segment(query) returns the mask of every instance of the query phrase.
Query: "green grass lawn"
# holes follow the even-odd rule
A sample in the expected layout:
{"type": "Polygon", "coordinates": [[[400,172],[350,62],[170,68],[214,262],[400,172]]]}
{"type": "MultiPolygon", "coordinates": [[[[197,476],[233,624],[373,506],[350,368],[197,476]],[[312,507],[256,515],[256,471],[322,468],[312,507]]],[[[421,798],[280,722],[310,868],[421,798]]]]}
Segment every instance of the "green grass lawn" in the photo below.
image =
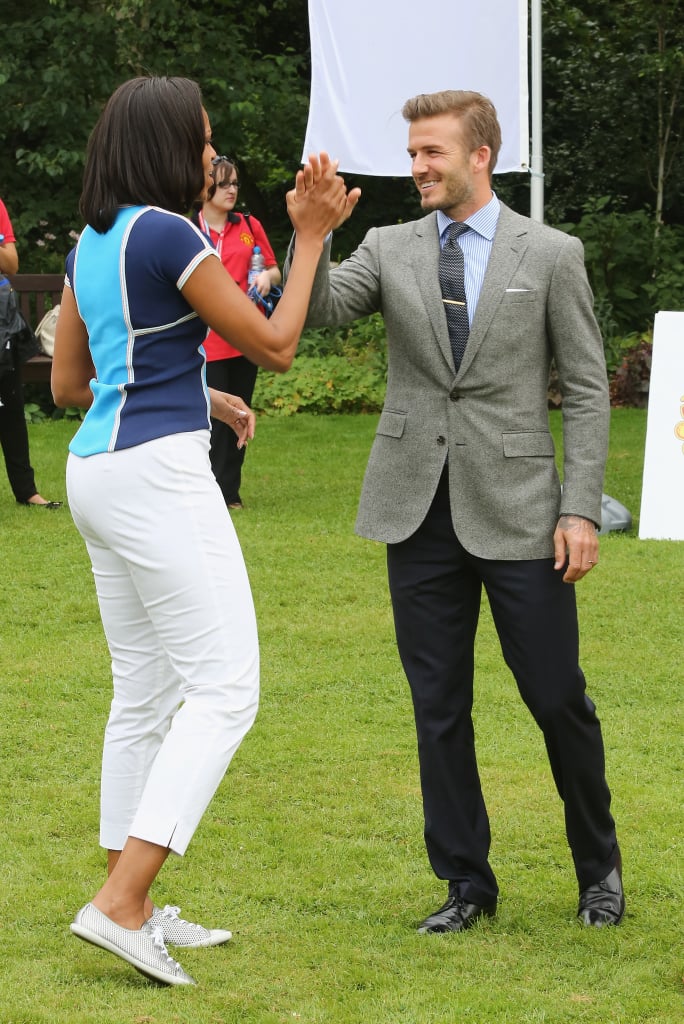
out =
{"type": "MultiPolygon", "coordinates": [[[[234,930],[234,940],[225,947],[180,953],[181,964],[200,982],[196,990],[160,989],[117,959],[70,936],[68,923],[103,879],[104,854],[97,846],[100,744],[110,698],[109,665],[85,550],[66,509],[48,512],[16,506],[4,476],[0,482],[0,538],[3,573],[0,639],[0,736],[2,820],[0,835],[0,1024],[176,1024],[424,1024],[568,1022],[674,1024],[682,1019],[682,633],[684,545],[637,539],[646,412],[615,409],[606,491],[631,509],[635,530],[602,538],[600,566],[578,586],[582,633],[582,663],[603,725],[613,803],[623,852],[628,911],[620,929],[583,929],[575,919],[576,886],[543,744],[501,660],[490,616],[484,608],[477,648],[476,722],[480,766],[493,829],[492,861],[502,889],[499,914],[463,935],[419,936],[414,925],[442,899],[445,886],[433,877],[424,851],[414,729],[408,691],[396,654],[384,567],[384,547],[354,537],[353,526],[359,490],[377,416],[261,418],[243,472],[245,510],[234,514],[254,588],[262,650],[262,706],[255,725],[237,755],[185,858],[169,861],[154,892],[158,903],[179,904],[188,918],[234,930]]],[[[63,499],[66,447],[76,425],[63,421],[30,427],[32,460],[43,495],[63,499]]]]}

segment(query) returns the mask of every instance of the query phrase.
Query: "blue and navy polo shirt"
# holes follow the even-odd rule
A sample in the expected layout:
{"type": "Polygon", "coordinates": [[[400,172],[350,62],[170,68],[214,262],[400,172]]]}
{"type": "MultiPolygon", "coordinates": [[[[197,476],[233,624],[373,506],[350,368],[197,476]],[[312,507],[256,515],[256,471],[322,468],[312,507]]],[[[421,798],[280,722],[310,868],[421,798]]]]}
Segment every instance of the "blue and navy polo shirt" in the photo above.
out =
{"type": "Polygon", "coordinates": [[[95,398],[69,448],[75,455],[84,456],[131,447],[170,434],[210,428],[210,404],[205,377],[204,339],[207,329],[179,290],[204,258],[218,258],[211,244],[187,218],[151,206],[122,207],[111,229],[103,235],[87,226],[66,262],[67,282],[72,288],[81,318],[86,325],[97,378],[90,383],[95,398]]]}

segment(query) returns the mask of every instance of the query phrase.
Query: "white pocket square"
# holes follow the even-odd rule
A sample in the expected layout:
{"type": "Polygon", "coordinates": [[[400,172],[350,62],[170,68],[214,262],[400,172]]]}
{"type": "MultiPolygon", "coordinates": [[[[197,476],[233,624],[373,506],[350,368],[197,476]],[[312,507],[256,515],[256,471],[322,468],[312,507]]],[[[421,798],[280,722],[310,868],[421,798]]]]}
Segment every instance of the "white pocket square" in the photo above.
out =
{"type": "Polygon", "coordinates": [[[508,293],[524,293],[532,291],[532,289],[524,288],[507,288],[506,291],[508,293]]]}

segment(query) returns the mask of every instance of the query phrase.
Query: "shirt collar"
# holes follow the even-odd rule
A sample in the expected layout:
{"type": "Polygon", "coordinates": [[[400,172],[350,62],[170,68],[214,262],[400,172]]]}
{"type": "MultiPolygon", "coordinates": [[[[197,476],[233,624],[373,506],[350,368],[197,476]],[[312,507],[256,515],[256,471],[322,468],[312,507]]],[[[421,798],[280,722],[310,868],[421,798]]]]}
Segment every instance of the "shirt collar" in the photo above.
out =
{"type": "Polygon", "coordinates": [[[228,211],[226,223],[223,228],[219,231],[208,224],[204,215],[203,211],[200,210],[199,215],[199,221],[200,227],[206,234],[210,234],[210,231],[212,231],[220,236],[228,230],[229,225],[241,223],[241,218],[240,214],[233,211],[228,211]]]}
{"type": "MultiPolygon", "coordinates": [[[[501,204],[496,195],[493,191],[490,201],[464,221],[470,228],[491,242],[493,240],[497,225],[501,204]]],[[[437,210],[437,217],[440,239],[447,229],[454,221],[441,210],[437,210]]]]}

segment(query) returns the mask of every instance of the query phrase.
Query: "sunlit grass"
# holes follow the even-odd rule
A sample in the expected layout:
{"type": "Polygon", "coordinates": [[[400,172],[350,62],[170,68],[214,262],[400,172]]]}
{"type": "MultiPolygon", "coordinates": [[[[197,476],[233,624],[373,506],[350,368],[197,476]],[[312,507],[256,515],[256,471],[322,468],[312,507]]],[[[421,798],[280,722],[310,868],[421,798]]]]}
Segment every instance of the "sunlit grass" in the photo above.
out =
{"type": "MultiPolygon", "coordinates": [[[[235,932],[229,946],[178,955],[200,986],[189,991],[159,989],[118,960],[70,937],[67,924],[103,879],[104,857],[97,844],[100,743],[110,697],[109,665],[85,550],[66,509],[51,513],[17,507],[4,478],[0,483],[0,537],[3,572],[0,639],[2,796],[0,919],[3,1024],[188,1022],[194,1024],[456,1024],[461,1023],[676,1024],[682,1013],[681,677],[684,549],[681,544],[638,540],[635,533],[602,537],[601,565],[578,588],[582,633],[582,663],[602,721],[615,812],[624,856],[628,912],[619,930],[583,930],[575,920],[576,888],[556,796],[539,735],[503,665],[490,616],[484,608],[477,650],[476,723],[480,764],[493,828],[492,859],[502,890],[498,917],[462,936],[417,936],[414,925],[444,895],[425,858],[412,712],[393,637],[382,547],[353,536],[356,501],[377,417],[261,419],[244,468],[244,511],[234,514],[251,577],[259,619],[263,669],[261,710],[184,859],[170,860],[159,880],[156,900],[180,905],[185,915],[235,932]]],[[[615,410],[606,490],[638,516],[645,412],[615,410]]],[[[31,426],[31,452],[41,490],[47,497],[64,497],[63,469],[72,423],[31,426]]]]}

